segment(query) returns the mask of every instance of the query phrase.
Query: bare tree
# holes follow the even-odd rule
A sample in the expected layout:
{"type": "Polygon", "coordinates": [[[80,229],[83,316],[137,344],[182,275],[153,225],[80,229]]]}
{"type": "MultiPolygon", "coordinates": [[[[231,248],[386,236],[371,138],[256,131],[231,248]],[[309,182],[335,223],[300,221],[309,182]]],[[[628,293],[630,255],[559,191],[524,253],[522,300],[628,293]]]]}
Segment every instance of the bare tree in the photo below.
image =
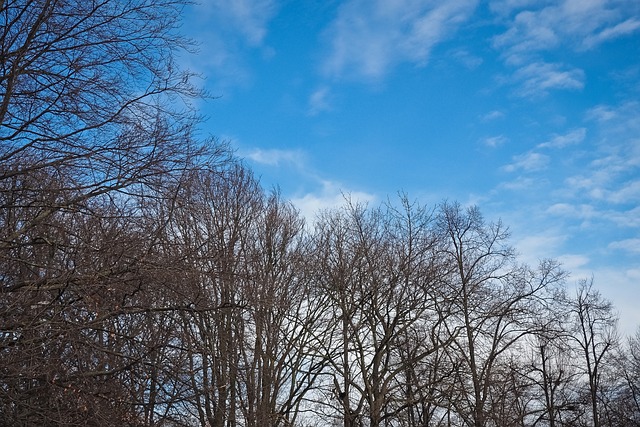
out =
{"type": "Polygon", "coordinates": [[[588,400],[591,411],[591,417],[590,422],[596,427],[602,425],[601,416],[608,403],[608,399],[603,391],[605,385],[603,380],[607,369],[611,366],[609,359],[618,345],[617,324],[617,319],[611,303],[603,298],[593,286],[593,280],[582,280],[579,285],[575,298],[569,302],[574,324],[574,339],[582,359],[581,367],[587,379],[588,400]]]}
{"type": "Polygon", "coordinates": [[[460,367],[456,372],[456,384],[460,389],[450,397],[455,398],[451,403],[466,425],[480,427],[487,425],[490,412],[489,402],[491,389],[497,379],[497,367],[504,364],[517,349],[523,338],[534,331],[532,320],[541,305],[553,294],[547,292],[562,281],[564,275],[555,262],[545,260],[536,271],[516,263],[515,252],[506,242],[508,233],[501,223],[486,224],[476,207],[464,210],[457,204],[444,204],[439,215],[439,228],[446,242],[442,250],[450,268],[447,279],[454,295],[455,315],[445,322],[454,341],[447,349],[453,364],[460,367]]]}
{"type": "Polygon", "coordinates": [[[187,45],[175,32],[183,2],[179,0],[152,2],[141,0],[124,3],[110,0],[91,2],[60,0],[8,0],[1,3],[0,16],[3,30],[0,36],[0,57],[2,61],[0,112],[0,155],[2,188],[7,191],[11,184],[39,170],[51,177],[64,177],[59,182],[63,187],[56,189],[56,204],[40,206],[31,218],[25,217],[22,226],[6,235],[5,246],[26,229],[60,209],[77,205],[93,196],[149,182],[154,176],[184,166],[183,160],[197,151],[189,135],[195,119],[188,106],[188,97],[198,94],[188,82],[188,75],[175,68],[175,52],[187,45]],[[171,107],[180,99],[184,101],[182,110],[171,107]]]}
{"type": "Polygon", "coordinates": [[[239,396],[246,426],[286,426],[293,425],[305,409],[306,395],[317,386],[316,379],[322,374],[327,362],[327,356],[314,352],[316,342],[324,333],[318,329],[318,323],[323,317],[323,307],[322,298],[316,298],[310,291],[305,272],[306,240],[304,234],[303,221],[291,205],[283,201],[278,193],[274,193],[266,198],[263,208],[254,225],[249,240],[250,254],[247,260],[245,275],[248,281],[245,291],[247,304],[245,340],[241,349],[242,361],[240,381],[245,392],[239,396]]]}
{"type": "Polygon", "coordinates": [[[635,426],[640,426],[640,328],[638,328],[633,336],[628,337],[626,345],[621,347],[616,357],[616,367],[615,371],[616,381],[616,386],[611,404],[613,415],[613,424],[635,426]]]}
{"type": "Polygon", "coordinates": [[[262,193],[251,173],[240,165],[233,165],[225,170],[194,172],[179,190],[173,217],[166,227],[166,246],[182,254],[186,273],[181,288],[192,309],[182,314],[182,339],[192,373],[190,381],[193,394],[191,406],[201,425],[221,426],[233,425],[237,422],[243,347],[246,337],[245,311],[249,308],[245,288],[250,284],[246,274],[246,264],[249,259],[249,236],[263,206],[262,193]]]}
{"type": "Polygon", "coordinates": [[[333,371],[332,398],[324,403],[340,413],[340,418],[345,426],[367,425],[380,426],[408,417],[407,413],[414,405],[414,394],[407,387],[406,374],[436,351],[441,344],[436,330],[446,315],[441,305],[444,299],[436,283],[440,267],[435,249],[437,240],[432,232],[430,211],[423,207],[410,204],[406,198],[401,198],[398,209],[389,204],[380,208],[371,208],[349,203],[341,210],[325,212],[316,225],[314,237],[317,265],[316,286],[330,297],[330,324],[334,331],[333,340],[326,343],[323,351],[331,356],[331,366],[333,371]]]}
{"type": "MultiPolygon", "coordinates": [[[[145,216],[146,205],[155,198],[166,196],[165,187],[178,183],[187,169],[201,166],[206,145],[194,141],[191,133],[196,120],[187,100],[197,94],[186,75],[175,66],[175,53],[187,45],[176,33],[182,1],[130,1],[8,0],[0,2],[0,227],[0,359],[0,405],[3,419],[11,425],[103,425],[144,423],[154,424],[152,415],[166,410],[149,409],[148,393],[143,400],[133,378],[158,365],[168,354],[171,332],[161,327],[160,312],[167,309],[160,296],[168,275],[167,265],[161,265],[153,248],[164,224],[145,216]]],[[[211,159],[220,160],[217,151],[211,159]]]]}

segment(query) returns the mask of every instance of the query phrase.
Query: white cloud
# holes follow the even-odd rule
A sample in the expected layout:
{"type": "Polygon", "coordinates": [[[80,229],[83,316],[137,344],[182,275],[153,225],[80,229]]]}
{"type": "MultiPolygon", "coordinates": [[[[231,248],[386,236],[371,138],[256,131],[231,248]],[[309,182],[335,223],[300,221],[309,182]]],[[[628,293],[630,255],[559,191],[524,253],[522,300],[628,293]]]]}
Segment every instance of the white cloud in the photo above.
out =
{"type": "Polygon", "coordinates": [[[603,196],[605,198],[610,202],[619,204],[636,203],[640,203],[640,180],[635,181],[629,181],[624,183],[620,185],[616,189],[611,191],[607,191],[603,196]]]}
{"type": "Polygon", "coordinates": [[[384,76],[390,68],[401,62],[410,62],[422,66],[427,62],[433,46],[445,39],[456,29],[459,24],[467,19],[475,8],[477,0],[451,0],[444,2],[436,2],[429,0],[399,0],[395,1],[381,0],[350,0],[340,6],[337,17],[325,34],[329,38],[330,52],[324,63],[323,70],[327,75],[334,77],[361,77],[377,80],[384,76]]]}
{"type": "Polygon", "coordinates": [[[243,38],[245,42],[253,46],[258,46],[262,44],[267,32],[267,25],[269,21],[273,16],[276,8],[274,0],[236,0],[232,1],[224,0],[209,0],[200,3],[196,6],[197,10],[211,20],[211,25],[216,27],[217,30],[226,30],[239,35],[243,38]]]}
{"type": "Polygon", "coordinates": [[[550,215],[561,217],[572,221],[577,220],[581,221],[581,226],[587,226],[596,221],[599,223],[607,222],[612,223],[621,228],[640,228],[640,207],[633,208],[629,210],[611,209],[597,209],[594,205],[586,203],[580,203],[572,204],[564,202],[560,202],[554,204],[547,208],[545,212],[550,215]]]}
{"type": "Polygon", "coordinates": [[[500,136],[489,137],[485,138],[482,142],[485,146],[493,148],[495,148],[504,144],[508,141],[508,138],[503,135],[498,135],[500,136]]]}
{"type": "Polygon", "coordinates": [[[596,122],[601,128],[602,133],[609,137],[616,134],[627,139],[633,138],[637,139],[640,134],[640,103],[636,101],[629,101],[616,106],[606,105],[599,105],[594,107],[587,111],[585,118],[596,122]]]}
{"type": "Polygon", "coordinates": [[[513,80],[521,86],[517,93],[522,96],[529,97],[544,96],[551,90],[557,89],[576,90],[583,90],[585,77],[583,69],[571,68],[567,69],[560,64],[555,64],[540,62],[536,62],[524,66],[518,69],[513,76],[513,80]]]}
{"type": "Polygon", "coordinates": [[[482,121],[491,121],[499,119],[504,117],[505,116],[503,112],[498,110],[493,110],[489,112],[480,117],[482,121]]]}
{"type": "Polygon", "coordinates": [[[332,109],[330,98],[331,98],[331,93],[329,87],[323,86],[312,93],[309,99],[309,115],[316,115],[322,112],[329,111],[332,109]]]}
{"type": "Polygon", "coordinates": [[[515,10],[539,3],[539,0],[494,0],[489,2],[490,9],[495,13],[502,15],[507,15],[511,13],[515,10]]]}
{"type": "Polygon", "coordinates": [[[609,249],[626,251],[627,252],[640,254],[640,238],[632,238],[630,239],[626,239],[613,242],[608,245],[609,249]]]}
{"type": "Polygon", "coordinates": [[[634,170],[638,168],[639,156],[629,153],[629,157],[624,157],[616,154],[597,158],[592,162],[583,174],[567,177],[565,182],[568,193],[581,198],[588,197],[592,199],[613,204],[636,203],[640,202],[640,180],[634,174],[634,170]]]}
{"type": "Polygon", "coordinates": [[[462,49],[452,51],[451,56],[455,59],[466,68],[470,70],[473,70],[480,66],[483,62],[482,58],[469,52],[469,51],[462,49]]]}
{"type": "Polygon", "coordinates": [[[564,254],[557,257],[557,259],[561,264],[563,269],[569,271],[574,272],[578,271],[589,264],[590,258],[582,254],[564,254]]]}
{"type": "MultiPolygon", "coordinates": [[[[607,205],[616,210],[625,205],[638,205],[640,201],[640,140],[638,136],[640,132],[640,105],[635,102],[628,102],[617,106],[600,105],[593,108],[587,112],[586,117],[592,124],[589,130],[592,146],[589,151],[585,151],[582,155],[590,157],[590,162],[586,163],[579,173],[569,176],[565,180],[565,192],[568,196],[580,200],[585,200],[607,205]]],[[[574,131],[566,135],[572,135],[574,131]]]]}
{"type": "Polygon", "coordinates": [[[345,205],[346,201],[350,200],[354,202],[371,203],[377,198],[373,195],[365,192],[357,191],[351,191],[342,187],[340,184],[332,181],[325,180],[321,182],[321,189],[315,192],[311,192],[301,196],[291,198],[292,203],[298,208],[302,216],[306,218],[308,222],[312,222],[318,213],[322,210],[336,208],[345,205]]]}
{"type": "Polygon", "coordinates": [[[617,117],[617,112],[612,107],[604,105],[601,105],[594,107],[587,111],[586,118],[595,120],[599,122],[606,122],[611,120],[617,117]]]}
{"type": "Polygon", "coordinates": [[[245,157],[257,163],[270,166],[280,166],[283,164],[288,164],[299,168],[303,167],[304,161],[304,154],[298,150],[265,149],[256,148],[251,150],[244,154],[245,157]]]}
{"type": "Polygon", "coordinates": [[[624,211],[620,210],[611,212],[606,217],[620,227],[627,228],[640,228],[640,206],[632,209],[624,211]]]}
{"type": "Polygon", "coordinates": [[[556,31],[548,25],[540,18],[539,13],[529,11],[525,11],[518,14],[508,30],[504,33],[495,37],[493,41],[494,48],[505,50],[507,62],[514,64],[521,64],[524,62],[523,57],[527,57],[534,51],[552,48],[558,46],[560,40],[556,31]]]}
{"type": "Polygon", "coordinates": [[[524,154],[515,156],[513,158],[513,162],[503,168],[507,172],[514,172],[520,170],[527,172],[535,171],[545,169],[550,161],[549,156],[535,152],[529,152],[524,154]]]}
{"type": "Polygon", "coordinates": [[[589,227],[596,221],[607,220],[606,213],[599,211],[592,205],[584,203],[580,203],[572,204],[564,202],[560,202],[552,205],[546,209],[546,214],[562,218],[570,222],[577,222],[581,228],[589,227]]]}
{"type": "Polygon", "coordinates": [[[628,16],[637,12],[629,2],[611,2],[600,0],[563,0],[559,2],[543,3],[523,1],[500,1],[492,3],[492,10],[497,11],[512,11],[517,8],[528,8],[518,13],[510,23],[506,32],[494,38],[494,47],[504,50],[508,62],[519,63],[524,58],[530,57],[532,53],[556,48],[563,44],[578,50],[591,48],[605,41],[630,34],[640,29],[640,21],[635,17],[628,16]]]}
{"type": "Polygon", "coordinates": [[[538,145],[538,148],[565,148],[565,147],[579,144],[583,142],[587,133],[586,128],[579,128],[574,130],[573,130],[566,134],[562,135],[556,135],[548,141],[545,142],[538,145]]]}
{"type": "Polygon", "coordinates": [[[518,250],[519,258],[523,260],[526,263],[534,266],[538,264],[540,260],[548,258],[553,258],[557,253],[566,239],[566,237],[560,234],[549,232],[545,234],[540,233],[535,235],[526,235],[518,239],[514,243],[514,247],[518,250]]]}
{"type": "Polygon", "coordinates": [[[547,208],[546,212],[550,214],[564,217],[574,219],[588,219],[593,217],[596,213],[595,209],[591,205],[585,204],[579,204],[575,205],[567,203],[556,203],[547,208]]]}
{"type": "Polygon", "coordinates": [[[587,47],[591,47],[615,38],[628,35],[640,29],[640,20],[633,18],[631,18],[614,26],[605,29],[598,33],[588,37],[584,41],[584,45],[587,47]]]}
{"type": "Polygon", "coordinates": [[[498,188],[513,191],[517,191],[532,190],[537,186],[538,182],[537,180],[527,177],[520,176],[516,179],[512,181],[504,182],[499,185],[498,188]]]}
{"type": "Polygon", "coordinates": [[[514,83],[521,86],[520,94],[524,96],[545,95],[549,90],[564,89],[582,89],[584,85],[584,72],[577,68],[559,64],[545,64],[542,59],[545,52],[554,51],[560,53],[567,50],[580,51],[594,48],[607,41],[626,36],[640,31],[640,10],[628,1],[586,0],[537,1],[517,0],[496,0],[490,3],[490,8],[506,21],[507,30],[493,38],[493,47],[499,51],[507,64],[516,67],[514,83]]]}

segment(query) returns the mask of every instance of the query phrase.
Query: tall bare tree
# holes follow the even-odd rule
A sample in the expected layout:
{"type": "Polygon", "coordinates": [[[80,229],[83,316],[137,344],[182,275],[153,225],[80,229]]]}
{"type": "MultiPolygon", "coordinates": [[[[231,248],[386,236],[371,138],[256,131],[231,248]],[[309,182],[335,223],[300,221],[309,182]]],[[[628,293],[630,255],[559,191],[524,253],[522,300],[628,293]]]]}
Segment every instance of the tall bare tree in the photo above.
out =
{"type": "Polygon", "coordinates": [[[245,288],[248,307],[245,320],[247,327],[242,353],[242,368],[240,378],[245,393],[240,395],[241,404],[246,426],[287,426],[294,425],[305,405],[309,393],[317,387],[316,380],[322,374],[327,363],[327,356],[312,351],[323,334],[319,327],[324,307],[322,300],[311,293],[305,267],[306,241],[304,234],[304,223],[293,206],[283,201],[277,192],[266,197],[264,206],[254,225],[245,274],[249,285],[245,288]]]}
{"type": "Polygon", "coordinates": [[[411,204],[406,198],[401,198],[398,209],[390,204],[376,209],[349,203],[342,209],[325,213],[317,222],[314,234],[316,262],[316,286],[330,297],[330,323],[334,332],[332,341],[325,343],[324,353],[331,355],[332,381],[332,397],[324,403],[338,412],[344,426],[368,425],[379,426],[408,417],[407,412],[415,405],[413,393],[407,391],[406,373],[422,363],[442,345],[437,330],[447,314],[443,307],[444,298],[437,283],[441,268],[436,251],[437,239],[433,233],[431,212],[424,207],[411,204]]]}
{"type": "Polygon", "coordinates": [[[497,367],[505,365],[513,352],[517,351],[524,337],[534,332],[533,320],[538,313],[540,306],[554,294],[548,291],[562,282],[564,274],[553,261],[545,261],[535,270],[517,263],[514,250],[507,244],[508,232],[501,223],[486,224],[476,206],[464,210],[459,204],[444,204],[441,208],[439,219],[439,229],[446,243],[442,251],[450,268],[447,279],[454,296],[455,314],[446,323],[454,340],[447,350],[453,363],[458,367],[455,384],[459,390],[452,394],[456,414],[467,426],[482,427],[488,425],[491,411],[490,399],[492,387],[497,379],[497,367]]]}
{"type": "Polygon", "coordinates": [[[618,344],[617,319],[611,303],[602,297],[598,291],[594,288],[592,280],[582,280],[575,296],[569,303],[574,323],[574,336],[582,362],[580,366],[586,376],[587,381],[588,399],[590,407],[590,422],[596,427],[603,425],[601,418],[608,403],[608,398],[604,392],[606,371],[612,367],[611,358],[618,344]]]}
{"type": "Polygon", "coordinates": [[[132,1],[8,0],[0,2],[0,203],[0,365],[0,405],[3,419],[10,425],[90,425],[135,424],[143,421],[132,383],[115,381],[152,360],[171,335],[164,328],[143,336],[153,320],[146,315],[161,309],[158,287],[165,284],[159,278],[167,273],[166,265],[160,265],[153,248],[163,224],[143,215],[149,199],[165,194],[162,188],[180,181],[185,170],[199,166],[205,148],[190,135],[197,119],[189,106],[189,98],[198,94],[175,63],[175,53],[187,46],[176,32],[183,1],[132,1]]]}

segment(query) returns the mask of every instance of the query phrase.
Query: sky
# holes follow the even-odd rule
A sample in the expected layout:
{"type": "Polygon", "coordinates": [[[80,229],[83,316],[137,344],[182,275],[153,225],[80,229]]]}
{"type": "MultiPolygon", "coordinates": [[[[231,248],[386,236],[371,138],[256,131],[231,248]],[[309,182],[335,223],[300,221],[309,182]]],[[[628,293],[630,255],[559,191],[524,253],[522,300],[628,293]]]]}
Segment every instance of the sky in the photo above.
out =
{"type": "Polygon", "coordinates": [[[195,52],[183,58],[186,66],[200,76],[198,81],[212,97],[197,106],[207,118],[203,131],[229,143],[268,189],[277,187],[311,222],[319,209],[338,206],[346,197],[376,206],[403,191],[410,199],[433,206],[445,200],[478,206],[488,222],[500,219],[511,229],[511,242],[525,262],[535,265],[543,258],[556,258],[570,274],[569,286],[588,278],[619,311],[621,332],[631,334],[640,324],[640,0],[342,0],[202,0],[185,11],[184,31],[200,45],[195,52]]]}

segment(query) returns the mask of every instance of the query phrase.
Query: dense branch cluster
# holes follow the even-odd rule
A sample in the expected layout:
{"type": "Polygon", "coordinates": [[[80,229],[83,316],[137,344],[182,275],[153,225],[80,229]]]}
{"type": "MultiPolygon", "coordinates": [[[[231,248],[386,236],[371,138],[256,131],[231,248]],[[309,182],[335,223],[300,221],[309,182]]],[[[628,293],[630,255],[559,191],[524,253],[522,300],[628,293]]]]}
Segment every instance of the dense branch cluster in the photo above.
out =
{"type": "Polygon", "coordinates": [[[566,273],[551,259],[532,267],[519,262],[504,224],[486,222],[477,208],[447,202],[429,209],[403,196],[378,206],[365,206],[346,199],[342,208],[324,211],[308,224],[278,192],[265,192],[248,169],[216,141],[200,141],[193,135],[197,121],[188,100],[199,94],[175,65],[175,54],[187,45],[176,33],[182,0],[0,0],[0,425],[5,426],[404,426],[640,426],[640,331],[626,343],[617,338],[614,309],[587,280],[580,283],[577,293],[565,292],[566,273]]]}

